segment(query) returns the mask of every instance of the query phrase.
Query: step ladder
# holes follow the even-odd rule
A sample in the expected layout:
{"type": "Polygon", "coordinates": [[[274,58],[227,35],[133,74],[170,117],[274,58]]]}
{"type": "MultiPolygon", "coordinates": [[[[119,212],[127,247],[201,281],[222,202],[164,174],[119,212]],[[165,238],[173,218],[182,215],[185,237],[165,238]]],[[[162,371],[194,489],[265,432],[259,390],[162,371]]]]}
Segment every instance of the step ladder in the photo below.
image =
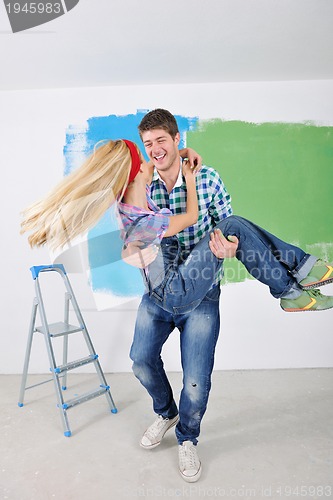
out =
{"type": "Polygon", "coordinates": [[[110,391],[110,387],[107,383],[96,353],[78,305],[65,269],[61,263],[54,265],[48,265],[34,266],[30,268],[35,285],[36,296],[33,301],[32,311],[25,358],[21,385],[18,406],[23,407],[25,391],[32,388],[53,380],[57,399],[57,405],[59,409],[65,437],[71,436],[71,432],[66,411],[75,406],[104,394],[106,398],[112,413],[118,413],[110,391]],[[62,277],[65,287],[64,321],[48,324],[39,278],[40,273],[57,272],[62,277]],[[33,339],[36,332],[43,334],[45,341],[52,375],[51,379],[27,387],[27,381],[29,364],[33,339]],[[64,400],[63,393],[67,388],[67,372],[74,369],[89,364],[93,364],[96,370],[100,384],[97,389],[66,401],[64,400]],[[68,336],[75,333],[82,333],[88,350],[89,356],[68,363],[68,336]],[[61,366],[57,364],[52,341],[58,337],[63,337],[63,357],[61,366]],[[69,307],[71,303],[78,325],[69,324],[69,307]],[[36,327],[36,318],[38,309],[42,325],[36,327]]]}

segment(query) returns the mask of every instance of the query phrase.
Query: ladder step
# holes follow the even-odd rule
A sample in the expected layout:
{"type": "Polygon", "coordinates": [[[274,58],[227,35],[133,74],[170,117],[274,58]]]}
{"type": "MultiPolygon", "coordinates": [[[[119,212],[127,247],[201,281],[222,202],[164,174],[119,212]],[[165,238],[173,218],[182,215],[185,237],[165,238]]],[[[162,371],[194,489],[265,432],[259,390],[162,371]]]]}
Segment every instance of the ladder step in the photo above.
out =
{"type": "Polygon", "coordinates": [[[110,388],[110,386],[102,386],[101,384],[100,389],[95,390],[72,399],[65,402],[62,406],[63,409],[66,410],[82,403],[100,396],[101,395],[106,393],[110,388]]]}
{"type": "Polygon", "coordinates": [[[64,371],[68,371],[82,366],[93,362],[98,358],[98,354],[92,354],[87,357],[62,365],[59,366],[54,369],[54,372],[58,374],[64,372],[64,371]]]}
{"type": "MultiPolygon", "coordinates": [[[[85,328],[83,326],[75,325],[77,326],[73,325],[63,322],[57,322],[48,325],[48,330],[51,337],[55,337],[62,336],[81,331],[85,328]]],[[[40,332],[44,334],[45,334],[45,330],[43,326],[36,327],[36,331],[40,332]]]]}

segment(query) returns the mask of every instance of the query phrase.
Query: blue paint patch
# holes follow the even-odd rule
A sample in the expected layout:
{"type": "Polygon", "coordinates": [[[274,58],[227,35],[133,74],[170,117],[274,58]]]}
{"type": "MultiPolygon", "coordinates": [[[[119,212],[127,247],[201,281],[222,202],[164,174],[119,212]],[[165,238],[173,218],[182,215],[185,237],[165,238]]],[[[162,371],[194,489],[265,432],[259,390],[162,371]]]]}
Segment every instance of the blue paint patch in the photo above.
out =
{"type": "MultiPolygon", "coordinates": [[[[141,274],[139,270],[124,263],[121,259],[122,242],[120,235],[119,226],[116,215],[116,207],[112,206],[88,234],[88,248],[91,284],[93,291],[107,293],[123,297],[133,297],[142,295],[144,288],[141,274]]],[[[85,125],[81,127],[69,126],[66,132],[66,143],[64,147],[65,168],[64,172],[65,176],[77,167],[78,160],[82,163],[84,157],[88,156],[98,141],[123,138],[136,142],[144,155],[145,153],[138,131],[138,125],[148,110],[141,110],[136,113],[123,116],[112,115],[101,117],[93,117],[88,119],[85,125]]],[[[186,132],[196,129],[198,118],[185,117],[175,115],[181,136],[180,149],[186,145],[186,132]]]]}

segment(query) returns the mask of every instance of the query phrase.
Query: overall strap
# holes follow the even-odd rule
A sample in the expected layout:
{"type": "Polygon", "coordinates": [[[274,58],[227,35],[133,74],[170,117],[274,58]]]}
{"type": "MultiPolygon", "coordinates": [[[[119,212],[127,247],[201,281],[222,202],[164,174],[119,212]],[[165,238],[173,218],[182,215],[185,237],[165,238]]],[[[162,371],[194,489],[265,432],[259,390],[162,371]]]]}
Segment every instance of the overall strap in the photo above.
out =
{"type": "MultiPolygon", "coordinates": [[[[137,218],[130,226],[125,236],[125,241],[133,231],[140,221],[143,218],[147,216],[145,215],[138,217],[137,218]]],[[[141,268],[140,269],[147,287],[150,293],[151,291],[150,281],[148,279],[145,267],[141,268]]],[[[140,260],[142,264],[144,264],[140,252],[138,252],[139,254],[140,260]]],[[[126,249],[128,245],[124,244],[123,248],[126,249]]]]}
{"type": "MultiPolygon", "coordinates": [[[[125,237],[125,241],[133,231],[138,224],[146,215],[142,215],[142,216],[137,217],[135,221],[132,223],[127,231],[125,237]]],[[[123,246],[126,248],[126,245],[123,246]]]]}

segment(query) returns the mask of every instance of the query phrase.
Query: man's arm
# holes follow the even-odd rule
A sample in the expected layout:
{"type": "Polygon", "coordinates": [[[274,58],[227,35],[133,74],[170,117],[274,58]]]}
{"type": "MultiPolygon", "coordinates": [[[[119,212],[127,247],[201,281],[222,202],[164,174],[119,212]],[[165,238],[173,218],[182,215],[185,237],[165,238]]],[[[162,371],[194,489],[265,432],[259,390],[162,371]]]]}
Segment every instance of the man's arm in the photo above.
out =
{"type": "MultiPolygon", "coordinates": [[[[212,192],[212,200],[209,211],[214,224],[218,224],[222,220],[231,215],[232,215],[231,198],[222,180],[217,172],[213,169],[209,169],[209,185],[212,192]]],[[[220,229],[215,229],[211,234],[211,239],[209,243],[210,249],[214,255],[220,259],[231,258],[235,257],[239,242],[238,238],[235,236],[228,236],[226,239],[220,229]]]]}
{"type": "Polygon", "coordinates": [[[211,203],[209,209],[209,213],[215,225],[219,223],[222,220],[231,215],[233,212],[231,204],[231,197],[226,188],[222,180],[217,171],[210,168],[207,173],[208,177],[207,182],[209,185],[210,190],[212,194],[211,203]]]}

